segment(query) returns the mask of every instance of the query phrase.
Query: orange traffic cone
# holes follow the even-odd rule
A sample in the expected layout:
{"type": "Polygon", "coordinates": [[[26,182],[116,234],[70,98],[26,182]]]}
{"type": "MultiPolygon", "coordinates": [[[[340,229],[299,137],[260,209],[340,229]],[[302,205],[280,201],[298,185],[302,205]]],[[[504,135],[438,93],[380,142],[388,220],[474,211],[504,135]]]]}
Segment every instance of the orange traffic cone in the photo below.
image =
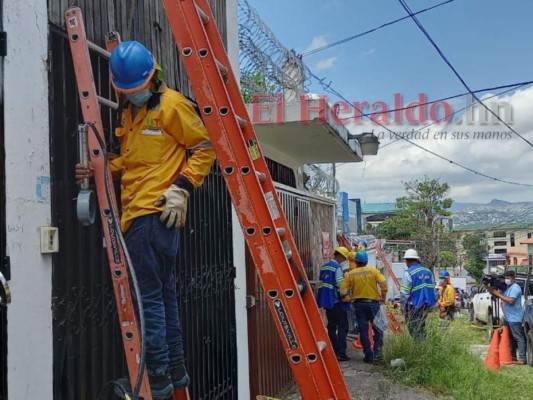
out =
{"type": "Polygon", "coordinates": [[[495,370],[500,370],[499,349],[500,335],[499,330],[494,329],[492,334],[492,338],[489,347],[487,355],[485,360],[485,364],[487,368],[495,370]]]}
{"type": "Polygon", "coordinates": [[[509,330],[509,326],[504,326],[499,346],[499,360],[500,364],[513,364],[511,353],[511,342],[509,330]]]}
{"type": "MultiPolygon", "coordinates": [[[[362,349],[363,347],[360,339],[361,335],[359,334],[356,340],[353,341],[353,346],[357,349],[362,349]]],[[[369,336],[371,347],[372,348],[374,344],[373,339],[373,333],[372,326],[373,325],[369,324],[369,336]]]]}

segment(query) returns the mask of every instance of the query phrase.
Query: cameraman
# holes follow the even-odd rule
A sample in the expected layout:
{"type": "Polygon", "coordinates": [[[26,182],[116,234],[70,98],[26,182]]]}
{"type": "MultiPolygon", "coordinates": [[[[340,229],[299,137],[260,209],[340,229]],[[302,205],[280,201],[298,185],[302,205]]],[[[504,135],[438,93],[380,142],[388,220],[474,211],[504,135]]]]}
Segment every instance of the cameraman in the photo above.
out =
{"type": "Polygon", "coordinates": [[[504,324],[508,326],[510,330],[512,338],[511,343],[511,352],[514,358],[518,349],[518,355],[517,364],[526,365],[526,341],[522,323],[523,319],[523,312],[521,300],[522,292],[520,286],[515,283],[515,272],[511,270],[503,272],[507,288],[503,294],[498,290],[494,288],[487,288],[488,292],[502,300],[502,309],[504,316],[504,324]]]}

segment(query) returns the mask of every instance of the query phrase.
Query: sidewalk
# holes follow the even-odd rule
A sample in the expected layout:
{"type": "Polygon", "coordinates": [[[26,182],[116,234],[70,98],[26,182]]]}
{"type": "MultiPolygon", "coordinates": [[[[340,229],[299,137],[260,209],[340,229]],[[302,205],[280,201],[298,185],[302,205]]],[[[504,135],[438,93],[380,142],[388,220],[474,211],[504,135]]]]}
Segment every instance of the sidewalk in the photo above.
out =
{"type": "MultiPolygon", "coordinates": [[[[350,342],[348,345],[348,353],[352,360],[345,362],[341,362],[340,365],[353,400],[432,400],[440,398],[432,394],[421,389],[406,387],[395,383],[389,378],[382,373],[386,367],[382,365],[370,365],[362,363],[363,357],[362,350],[356,350],[350,342]]],[[[293,385],[278,397],[284,400],[300,400],[301,398],[296,385],[293,385]]]]}

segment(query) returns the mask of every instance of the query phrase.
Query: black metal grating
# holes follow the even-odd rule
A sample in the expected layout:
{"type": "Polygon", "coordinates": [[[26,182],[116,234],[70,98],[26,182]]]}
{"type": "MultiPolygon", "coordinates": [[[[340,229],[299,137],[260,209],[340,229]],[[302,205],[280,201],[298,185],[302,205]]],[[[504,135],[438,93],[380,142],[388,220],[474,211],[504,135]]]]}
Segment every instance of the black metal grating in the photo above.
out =
{"type": "MultiPolygon", "coordinates": [[[[50,86],[51,160],[53,224],[59,228],[60,252],[53,258],[53,276],[54,400],[94,400],[106,382],[126,375],[122,345],[106,255],[102,246],[102,235],[99,221],[89,228],[81,226],[77,221],[75,210],[76,185],[74,181],[74,165],[76,161],[76,127],[81,118],[69,46],[63,32],[52,27],[50,38],[51,61],[50,86]]],[[[180,295],[180,311],[188,366],[191,377],[191,398],[196,399],[237,399],[237,384],[234,289],[234,275],[230,200],[220,172],[215,168],[201,189],[191,196],[188,222],[182,233],[177,271],[178,288],[180,295]]],[[[93,71],[99,92],[104,97],[109,96],[108,70],[107,61],[93,58],[93,71]]],[[[112,136],[109,128],[115,116],[108,111],[102,118],[107,138],[112,136]]]]}
{"type": "Polygon", "coordinates": [[[267,158],[265,158],[266,163],[272,178],[274,181],[290,187],[296,188],[296,179],[295,174],[293,169],[275,161],[267,158]]]}

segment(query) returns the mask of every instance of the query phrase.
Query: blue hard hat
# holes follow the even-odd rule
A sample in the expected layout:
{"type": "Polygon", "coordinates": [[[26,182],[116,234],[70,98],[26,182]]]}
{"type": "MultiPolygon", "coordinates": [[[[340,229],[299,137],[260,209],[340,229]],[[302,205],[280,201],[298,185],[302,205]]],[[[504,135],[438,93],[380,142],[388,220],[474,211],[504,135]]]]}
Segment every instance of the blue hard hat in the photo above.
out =
{"type": "Polygon", "coordinates": [[[448,271],[440,271],[439,278],[446,278],[450,277],[450,275],[448,271]]]}
{"type": "Polygon", "coordinates": [[[114,88],[118,91],[126,93],[132,93],[147,88],[156,70],[156,63],[152,54],[147,48],[137,41],[126,41],[120,43],[113,51],[110,58],[111,82],[114,88]]]}
{"type": "Polygon", "coordinates": [[[368,261],[368,256],[366,252],[361,250],[358,250],[355,257],[355,262],[358,263],[367,263],[368,261]]]}

